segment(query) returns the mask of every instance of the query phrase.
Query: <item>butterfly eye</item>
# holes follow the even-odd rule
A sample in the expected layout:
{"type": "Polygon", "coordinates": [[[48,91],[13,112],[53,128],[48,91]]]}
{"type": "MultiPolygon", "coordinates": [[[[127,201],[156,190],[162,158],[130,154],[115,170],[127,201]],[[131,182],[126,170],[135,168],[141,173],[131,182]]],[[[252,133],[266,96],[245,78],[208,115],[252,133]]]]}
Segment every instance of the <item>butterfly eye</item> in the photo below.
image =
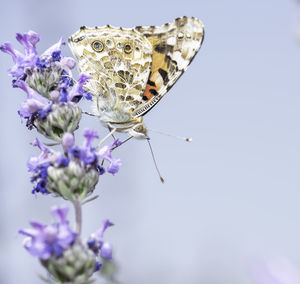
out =
{"type": "Polygon", "coordinates": [[[132,52],[132,48],[130,44],[125,44],[124,48],[124,52],[127,54],[131,53],[132,52]]]}
{"type": "Polygon", "coordinates": [[[102,52],[104,49],[104,44],[102,42],[98,41],[94,41],[92,44],[92,48],[97,52],[102,52]]]}

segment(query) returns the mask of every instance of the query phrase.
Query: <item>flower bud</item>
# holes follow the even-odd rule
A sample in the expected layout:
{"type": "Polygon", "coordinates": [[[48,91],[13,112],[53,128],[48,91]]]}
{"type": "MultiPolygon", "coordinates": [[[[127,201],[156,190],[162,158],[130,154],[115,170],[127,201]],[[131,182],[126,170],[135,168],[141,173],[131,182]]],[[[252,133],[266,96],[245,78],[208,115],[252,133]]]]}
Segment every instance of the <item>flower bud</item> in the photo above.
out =
{"type": "MultiPolygon", "coordinates": [[[[36,67],[32,70],[28,69],[26,69],[25,73],[27,74],[26,83],[33,89],[46,98],[50,99],[50,90],[56,89],[58,83],[61,79],[62,68],[61,70],[61,68],[54,65],[50,68],[41,69],[36,67]]],[[[50,63],[45,61],[45,64],[49,64],[50,67],[50,63]]]]}
{"type": "Polygon", "coordinates": [[[81,109],[75,104],[71,102],[55,104],[52,105],[52,111],[48,114],[46,118],[43,119],[39,117],[33,122],[39,132],[46,137],[60,142],[64,134],[64,133],[68,132],[72,133],[79,127],[79,123],[81,118],[81,109]]]}
{"type": "Polygon", "coordinates": [[[90,283],[91,280],[89,279],[95,271],[96,267],[96,258],[93,252],[87,248],[84,244],[77,242],[71,247],[64,251],[64,253],[58,258],[54,256],[46,260],[41,260],[42,265],[44,266],[55,279],[59,283],[85,284],[90,283]]]}
{"type": "Polygon", "coordinates": [[[50,97],[53,102],[57,103],[59,101],[60,95],[59,91],[55,90],[51,92],[50,93],[50,97]]]}
{"type": "Polygon", "coordinates": [[[76,66],[76,62],[73,58],[69,57],[64,57],[60,62],[61,65],[63,69],[69,68],[67,69],[72,69],[76,66]]]}
{"type": "Polygon", "coordinates": [[[67,149],[71,148],[74,144],[74,135],[71,133],[65,133],[62,139],[62,144],[65,149],[67,149]]]}
{"type": "Polygon", "coordinates": [[[89,194],[93,192],[97,183],[99,178],[99,174],[95,167],[86,167],[79,162],[81,161],[70,161],[67,167],[63,167],[49,166],[47,172],[48,176],[47,181],[47,190],[55,194],[59,195],[68,200],[74,200],[75,197],[82,200],[89,194]]]}

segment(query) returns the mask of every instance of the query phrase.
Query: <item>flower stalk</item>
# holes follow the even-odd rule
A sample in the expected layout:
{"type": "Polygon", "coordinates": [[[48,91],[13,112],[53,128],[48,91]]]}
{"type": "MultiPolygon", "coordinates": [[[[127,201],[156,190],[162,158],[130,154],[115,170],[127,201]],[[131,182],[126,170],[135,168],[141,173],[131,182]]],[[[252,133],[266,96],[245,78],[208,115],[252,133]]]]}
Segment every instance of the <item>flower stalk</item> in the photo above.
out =
{"type": "MultiPolygon", "coordinates": [[[[32,194],[62,198],[72,203],[75,211],[74,231],[67,220],[68,206],[55,206],[50,210],[55,221],[48,225],[35,221],[30,222],[31,228],[19,230],[19,233],[25,236],[24,247],[32,256],[37,257],[42,265],[56,283],[66,284],[67,283],[86,284],[94,282],[91,278],[102,266],[103,259],[112,260],[112,245],[103,239],[105,230],[113,225],[108,219],[104,220],[98,230],[86,239],[82,238],[82,204],[95,200],[98,196],[91,197],[101,176],[106,172],[114,175],[118,172],[121,165],[120,159],[113,158],[111,153],[113,149],[121,144],[118,140],[101,148],[93,146],[94,140],[99,138],[95,130],[88,129],[84,130],[84,144],[80,146],[75,145],[75,137],[74,132],[79,128],[82,112],[79,103],[82,98],[91,99],[91,95],[84,90],[84,86],[90,77],[84,74],[80,74],[78,80],[74,80],[71,71],[77,64],[73,58],[62,56],[61,48],[64,44],[61,39],[39,56],[36,47],[40,39],[39,35],[33,31],[23,34],[16,34],[17,41],[24,47],[24,54],[14,49],[10,43],[6,43],[0,46],[0,51],[11,55],[14,65],[7,71],[13,78],[13,87],[23,90],[26,95],[26,100],[22,103],[18,113],[26,122],[28,129],[36,129],[39,134],[53,141],[46,145],[37,137],[31,144],[40,150],[39,155],[30,157],[27,164],[33,186],[32,194]],[[62,151],[55,150],[50,146],[62,146],[62,151]]],[[[108,137],[97,144],[102,144],[108,137]]]]}
{"type": "Polygon", "coordinates": [[[73,203],[75,212],[75,216],[76,224],[75,231],[78,235],[78,237],[80,237],[82,228],[82,205],[80,200],[79,199],[75,199],[73,203]]]}

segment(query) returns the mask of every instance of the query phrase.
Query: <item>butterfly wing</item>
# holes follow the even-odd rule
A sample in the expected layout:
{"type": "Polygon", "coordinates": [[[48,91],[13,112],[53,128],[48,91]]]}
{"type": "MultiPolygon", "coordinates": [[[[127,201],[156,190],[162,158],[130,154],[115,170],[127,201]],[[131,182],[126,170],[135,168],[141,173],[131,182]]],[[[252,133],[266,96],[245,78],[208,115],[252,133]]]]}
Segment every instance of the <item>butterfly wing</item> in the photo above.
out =
{"type": "Polygon", "coordinates": [[[137,117],[141,116],[148,112],[167,92],[174,84],[184,72],[192,61],[201,46],[204,36],[204,27],[201,21],[195,18],[181,17],[183,18],[177,18],[173,23],[169,23],[162,26],[136,27],[135,29],[146,37],[150,42],[152,46],[152,50],[153,54],[152,59],[152,65],[150,74],[143,97],[144,103],[137,107],[134,112],[133,115],[137,117]]]}
{"type": "Polygon", "coordinates": [[[69,45],[73,54],[77,58],[79,71],[92,77],[85,86],[85,89],[92,94],[95,107],[95,112],[103,123],[108,122],[125,123],[133,119],[133,113],[138,106],[143,104],[142,98],[150,72],[152,57],[152,47],[147,38],[134,30],[130,30],[107,26],[100,28],[89,28],[83,27],[69,39],[69,45]]]}

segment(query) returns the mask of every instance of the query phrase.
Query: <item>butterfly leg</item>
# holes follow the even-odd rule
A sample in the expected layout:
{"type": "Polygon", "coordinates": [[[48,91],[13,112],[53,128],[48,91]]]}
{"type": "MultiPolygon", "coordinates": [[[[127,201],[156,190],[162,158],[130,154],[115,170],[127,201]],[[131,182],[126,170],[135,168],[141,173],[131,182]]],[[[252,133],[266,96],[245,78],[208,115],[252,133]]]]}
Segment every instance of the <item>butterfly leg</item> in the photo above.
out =
{"type": "MultiPolygon", "coordinates": [[[[115,139],[113,140],[117,140],[117,139],[113,133],[110,135],[115,139]]],[[[108,126],[108,129],[111,133],[112,129],[112,128],[108,126]]]]}
{"type": "Polygon", "coordinates": [[[98,149],[103,143],[104,142],[112,135],[113,135],[113,134],[116,130],[116,128],[113,128],[108,135],[107,135],[101,140],[100,141],[97,146],[98,149]]]}

